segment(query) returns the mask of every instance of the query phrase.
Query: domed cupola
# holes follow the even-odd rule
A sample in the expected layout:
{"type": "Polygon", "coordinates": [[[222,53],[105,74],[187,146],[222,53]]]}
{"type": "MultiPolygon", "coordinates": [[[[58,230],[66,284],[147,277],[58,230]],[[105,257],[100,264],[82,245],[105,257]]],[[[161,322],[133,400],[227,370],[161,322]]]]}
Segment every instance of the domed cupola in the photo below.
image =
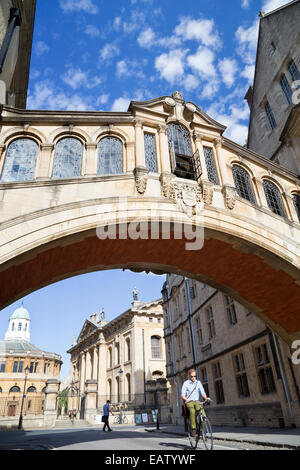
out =
{"type": "Polygon", "coordinates": [[[9,326],[5,336],[5,340],[15,340],[26,341],[30,342],[30,316],[28,311],[24,307],[22,302],[22,305],[14,311],[10,318],[9,322],[9,326]]]}

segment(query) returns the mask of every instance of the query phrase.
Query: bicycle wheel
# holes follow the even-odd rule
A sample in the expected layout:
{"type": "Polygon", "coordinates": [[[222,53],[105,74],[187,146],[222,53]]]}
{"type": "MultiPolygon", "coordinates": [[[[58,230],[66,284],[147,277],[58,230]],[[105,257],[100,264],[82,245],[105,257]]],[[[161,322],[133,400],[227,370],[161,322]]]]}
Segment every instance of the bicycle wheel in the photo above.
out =
{"type": "Polygon", "coordinates": [[[119,424],[120,422],[120,417],[118,416],[116,416],[114,420],[114,424],[119,424]]]}
{"type": "Polygon", "coordinates": [[[188,424],[188,436],[190,444],[193,449],[195,449],[197,448],[200,437],[200,418],[198,414],[196,416],[196,436],[194,437],[191,436],[191,432],[190,421],[188,424]]]}
{"type": "Polygon", "coordinates": [[[201,436],[206,450],[212,450],[213,448],[213,435],[211,425],[209,420],[206,416],[202,416],[201,423],[201,436]]]}

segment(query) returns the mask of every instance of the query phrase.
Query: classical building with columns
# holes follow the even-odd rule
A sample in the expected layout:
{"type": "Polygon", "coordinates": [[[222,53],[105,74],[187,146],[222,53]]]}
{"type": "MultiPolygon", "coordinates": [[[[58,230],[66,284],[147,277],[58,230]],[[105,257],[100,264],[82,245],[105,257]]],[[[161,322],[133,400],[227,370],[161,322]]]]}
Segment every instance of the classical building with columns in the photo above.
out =
{"type": "Polygon", "coordinates": [[[59,387],[60,372],[62,361],[60,355],[42,350],[30,342],[30,316],[28,310],[22,305],[13,312],[9,320],[9,324],[4,341],[0,341],[0,427],[15,426],[18,422],[22,404],[22,396],[25,395],[23,406],[23,426],[44,426],[47,413],[47,395],[51,402],[50,409],[54,404],[53,413],[53,421],[56,417],[56,394],[52,404],[52,395],[50,389],[54,387],[57,395],[59,387]]]}
{"type": "Polygon", "coordinates": [[[85,321],[77,340],[67,352],[71,355],[71,391],[78,389],[78,393],[69,398],[68,408],[79,410],[82,418],[90,419],[97,413],[102,413],[103,404],[109,399],[117,411],[121,403],[125,409],[133,410],[149,402],[159,383],[159,391],[167,392],[165,365],[165,350],[163,336],[163,323],[162,300],[160,299],[149,302],[138,301],[136,297],[129,309],[107,323],[103,310],[100,316],[97,312],[85,321]]]}

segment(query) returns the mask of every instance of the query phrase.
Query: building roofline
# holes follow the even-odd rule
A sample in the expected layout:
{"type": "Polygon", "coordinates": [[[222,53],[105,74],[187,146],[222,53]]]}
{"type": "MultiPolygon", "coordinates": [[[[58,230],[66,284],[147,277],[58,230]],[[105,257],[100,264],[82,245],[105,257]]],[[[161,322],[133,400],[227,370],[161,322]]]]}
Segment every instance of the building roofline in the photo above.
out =
{"type": "Polygon", "coordinates": [[[292,5],[300,2],[300,0],[292,0],[292,1],[286,4],[281,6],[276,9],[264,14],[261,18],[261,20],[262,20],[267,17],[273,14],[277,13],[282,10],[292,5]]]}

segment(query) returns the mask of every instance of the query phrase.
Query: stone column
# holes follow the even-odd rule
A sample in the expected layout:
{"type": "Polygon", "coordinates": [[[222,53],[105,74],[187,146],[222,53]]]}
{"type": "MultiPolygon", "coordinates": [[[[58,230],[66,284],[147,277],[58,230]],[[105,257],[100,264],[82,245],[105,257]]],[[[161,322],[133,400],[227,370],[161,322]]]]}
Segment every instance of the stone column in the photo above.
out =
{"type": "Polygon", "coordinates": [[[92,365],[91,350],[88,350],[86,353],[86,371],[85,380],[91,380],[92,376],[92,365]]]}
{"type": "Polygon", "coordinates": [[[202,175],[201,177],[202,181],[209,181],[208,176],[206,164],[202,139],[202,135],[194,131],[193,135],[195,143],[196,149],[198,150],[201,166],[202,171],[202,175]]]}
{"type": "Polygon", "coordinates": [[[159,137],[160,158],[161,160],[161,172],[164,173],[171,173],[171,169],[169,151],[167,132],[167,126],[165,125],[159,125],[158,129],[159,137]]]}
{"type": "Polygon", "coordinates": [[[85,353],[81,353],[81,359],[80,376],[80,392],[84,392],[85,377],[86,359],[85,353]]]}
{"type": "Polygon", "coordinates": [[[55,379],[49,379],[46,383],[46,396],[44,404],[44,427],[52,427],[55,425],[57,413],[57,400],[60,384],[59,380],[55,379]]]}
{"type": "Polygon", "coordinates": [[[143,123],[141,120],[137,119],[135,121],[135,128],[136,148],[136,152],[135,167],[137,168],[141,168],[146,169],[145,158],[144,135],[143,128],[143,123]]]}
{"type": "Polygon", "coordinates": [[[97,148],[97,143],[93,142],[88,142],[90,143],[86,143],[86,151],[85,172],[85,176],[96,176],[97,174],[98,155],[97,148]]]}
{"type": "Polygon", "coordinates": [[[214,143],[216,149],[216,153],[222,184],[222,192],[224,197],[225,207],[231,210],[234,208],[236,200],[236,191],[231,170],[228,167],[222,149],[222,137],[215,139],[214,143]]]}
{"type": "Polygon", "coordinates": [[[44,143],[40,145],[40,152],[37,164],[36,172],[36,176],[35,174],[37,180],[42,179],[47,179],[51,177],[50,171],[51,163],[51,158],[54,147],[54,144],[50,143],[44,143]]]}
{"type": "Polygon", "coordinates": [[[85,394],[86,392],[85,404],[84,417],[89,423],[94,424],[95,422],[95,418],[94,418],[97,413],[97,381],[95,380],[86,380],[85,385],[85,394]]]}
{"type": "Polygon", "coordinates": [[[128,173],[132,173],[135,167],[135,141],[130,141],[125,143],[126,151],[126,159],[124,167],[124,171],[128,173]]]}
{"type": "Polygon", "coordinates": [[[98,374],[98,352],[97,347],[94,347],[93,350],[93,365],[92,376],[92,380],[96,380],[97,382],[98,374]]]}

